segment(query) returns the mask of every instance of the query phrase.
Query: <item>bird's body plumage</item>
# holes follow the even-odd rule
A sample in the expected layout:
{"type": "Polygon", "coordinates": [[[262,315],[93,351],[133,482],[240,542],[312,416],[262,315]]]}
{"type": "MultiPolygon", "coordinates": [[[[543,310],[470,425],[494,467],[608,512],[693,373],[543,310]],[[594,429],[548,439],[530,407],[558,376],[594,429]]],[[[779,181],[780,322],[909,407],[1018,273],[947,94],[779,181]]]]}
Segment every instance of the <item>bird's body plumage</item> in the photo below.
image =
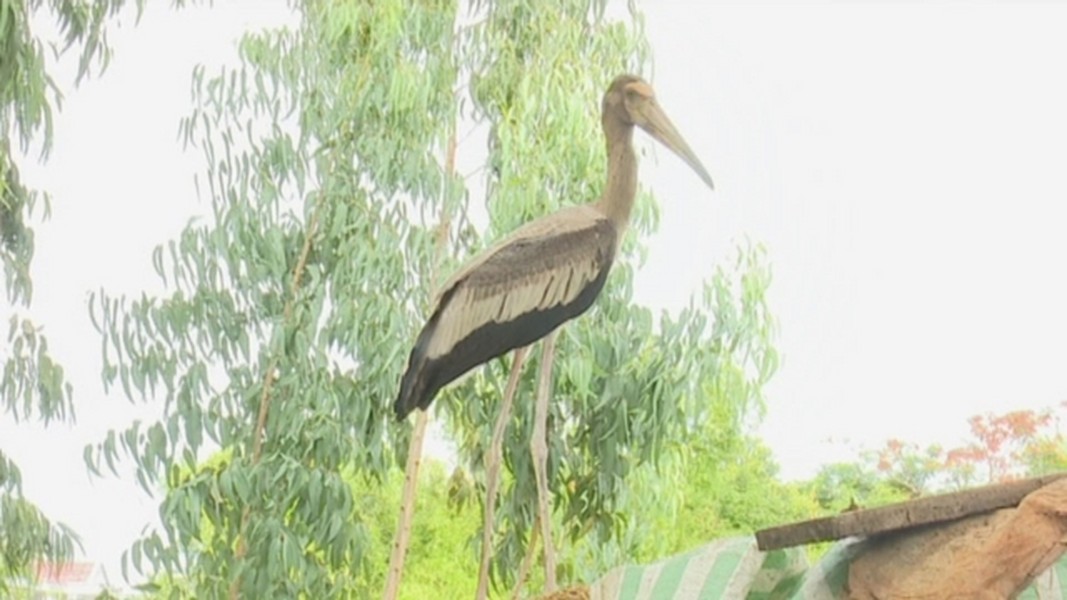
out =
{"type": "Polygon", "coordinates": [[[434,311],[415,344],[395,408],[400,419],[416,408],[425,409],[441,387],[461,376],[472,368],[508,351],[530,344],[588,309],[602,289],[614,259],[617,243],[616,231],[609,220],[588,204],[567,208],[526,224],[475,258],[444,285],[434,311]]]}
{"type": "Polygon", "coordinates": [[[591,204],[571,206],[527,223],[470,261],[441,288],[433,313],[415,342],[394,408],[400,420],[416,408],[426,409],[440,389],[474,367],[514,349],[529,345],[589,308],[603,288],[630,217],[637,186],[637,163],[631,140],[635,126],[641,127],[687,162],[710,187],[710,176],[660,109],[650,86],[638,77],[624,74],[613,81],[602,101],[602,124],[607,145],[608,177],[602,196],[591,204]]]}

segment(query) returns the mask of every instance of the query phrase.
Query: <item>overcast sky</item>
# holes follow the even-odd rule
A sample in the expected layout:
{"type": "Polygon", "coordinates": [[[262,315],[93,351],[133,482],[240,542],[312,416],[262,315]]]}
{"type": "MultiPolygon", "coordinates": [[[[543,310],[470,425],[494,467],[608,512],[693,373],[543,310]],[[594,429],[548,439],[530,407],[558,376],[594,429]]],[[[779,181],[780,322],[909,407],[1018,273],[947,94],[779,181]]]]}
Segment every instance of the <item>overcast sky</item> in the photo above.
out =
{"type": "MultiPolygon", "coordinates": [[[[824,462],[848,458],[856,444],[874,448],[890,437],[952,445],[964,440],[967,417],[981,412],[1048,407],[1067,399],[1067,285],[1065,275],[1067,208],[1067,80],[1065,76],[1067,6],[953,3],[861,4],[667,2],[641,2],[656,63],[649,76],[664,107],[716,180],[713,194],[674,156],[662,151],[642,165],[641,180],[654,188],[662,206],[663,223],[638,282],[638,300],[653,306],[678,309],[745,236],[766,245],[775,272],[769,300],[780,322],[783,365],[768,389],[768,415],[760,431],[789,478],[808,477],[824,462]]],[[[152,247],[178,234],[190,216],[206,209],[196,202],[192,176],[203,165],[197,153],[182,154],[176,138],[178,120],[189,111],[191,68],[235,60],[235,40],[245,28],[284,22],[285,5],[248,0],[174,12],[153,6],[135,28],[132,17],[110,32],[116,55],[106,75],[69,92],[55,123],[55,149],[47,165],[22,164],[28,184],[54,194],[54,218],[38,227],[34,313],[76,386],[77,426],[16,426],[0,418],[2,447],[22,466],[26,495],[83,534],[90,557],[112,564],[154,513],[156,504],[131,483],[87,477],[81,456],[84,445],[156,410],[104,395],[100,385],[100,342],[86,315],[90,290],[134,293],[160,290],[149,260],[152,247]]]]}

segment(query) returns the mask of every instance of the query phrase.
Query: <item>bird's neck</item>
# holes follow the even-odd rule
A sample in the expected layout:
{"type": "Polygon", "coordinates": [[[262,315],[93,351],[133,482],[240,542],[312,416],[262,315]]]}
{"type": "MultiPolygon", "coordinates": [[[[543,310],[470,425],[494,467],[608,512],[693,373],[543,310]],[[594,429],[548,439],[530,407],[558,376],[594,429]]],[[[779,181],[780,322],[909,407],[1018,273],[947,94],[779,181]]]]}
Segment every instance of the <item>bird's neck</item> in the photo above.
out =
{"type": "Polygon", "coordinates": [[[632,141],[634,126],[618,122],[606,122],[604,127],[607,140],[608,172],[607,183],[602,196],[598,203],[600,209],[612,222],[621,240],[621,234],[628,226],[637,188],[637,163],[632,141]]]}

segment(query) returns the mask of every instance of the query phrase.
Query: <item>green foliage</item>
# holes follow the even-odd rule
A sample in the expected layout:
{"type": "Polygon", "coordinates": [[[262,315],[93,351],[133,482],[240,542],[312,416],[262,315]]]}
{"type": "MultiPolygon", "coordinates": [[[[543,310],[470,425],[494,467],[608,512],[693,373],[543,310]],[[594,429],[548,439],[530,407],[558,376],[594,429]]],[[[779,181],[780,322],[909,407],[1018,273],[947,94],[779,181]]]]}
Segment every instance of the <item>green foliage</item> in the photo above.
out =
{"type": "Polygon", "coordinates": [[[906,500],[911,497],[910,490],[883,477],[868,464],[858,463],[834,463],[821,468],[814,479],[807,486],[822,512],[833,514],[860,507],[872,507],[906,500]]]}
{"type": "MultiPolygon", "coordinates": [[[[33,254],[33,233],[26,223],[38,201],[44,200],[46,216],[49,211],[47,197],[22,185],[10,141],[16,138],[22,151],[27,151],[32,143],[40,144],[42,158],[47,156],[51,148],[53,111],[60,106],[62,95],[45,65],[45,41],[31,30],[33,16],[47,11],[54,20],[63,39],[47,43],[57,55],[73,50],[78,53],[77,81],[106,68],[111,52],[107,42],[107,22],[127,4],[127,0],[95,0],[79,2],[50,2],[46,4],[40,0],[6,0],[0,4],[0,131],[4,132],[0,140],[0,261],[4,266],[6,298],[12,303],[28,303],[33,292],[28,268],[33,254]]],[[[145,0],[136,0],[138,14],[145,0]]]]}
{"type": "Polygon", "coordinates": [[[62,420],[73,415],[73,408],[70,402],[72,391],[70,384],[65,381],[63,368],[52,359],[48,351],[47,340],[29,320],[12,316],[9,322],[7,357],[0,382],[0,397],[4,398],[3,408],[17,420],[27,420],[38,416],[47,423],[54,419],[62,420]]]}
{"type": "Polygon", "coordinates": [[[354,477],[384,478],[407,438],[388,410],[415,325],[414,305],[403,299],[432,266],[432,232],[417,217],[460,199],[460,182],[445,175],[441,153],[455,112],[454,69],[450,53],[457,6],[447,2],[424,2],[415,7],[398,2],[306,3],[296,27],[247,34],[240,44],[242,67],[209,77],[202,68],[194,73],[195,110],[180,126],[184,141],[201,149],[207,162],[206,189],[214,213],[209,223],[192,223],[178,239],[156,249],[152,262],[170,290],[162,298],[118,299],[103,293],[93,297],[93,318],[105,339],[105,382],[118,383],[129,398],[162,398],[168,408],[162,421],[112,433],[87,455],[94,467],[113,462],[121,451],[134,458],[143,486],[154,491],[175,468],[193,469],[204,450],[220,446],[232,452],[232,459],[169,488],[160,508],[164,527],[136,543],[127,555],[134,566],[182,572],[198,595],[227,595],[233,585],[245,597],[325,597],[341,590],[356,591],[366,572],[371,541],[358,506],[341,473],[349,469],[354,477]]]}
{"type": "Polygon", "coordinates": [[[23,498],[21,490],[21,474],[18,468],[4,453],[0,451],[0,593],[8,594],[11,579],[31,577],[31,568],[35,561],[42,559],[57,561],[72,556],[74,547],[78,542],[74,533],[63,525],[53,523],[32,503],[23,498]]]}
{"type": "Polygon", "coordinates": [[[777,479],[777,469],[766,446],[750,436],[739,436],[737,440],[725,447],[708,446],[698,442],[690,455],[682,488],[683,504],[675,527],[669,531],[674,542],[673,553],[722,537],[749,534],[759,529],[806,518],[815,514],[816,507],[798,486],[782,484],[777,479]]]}
{"type": "MultiPolygon", "coordinates": [[[[420,472],[419,495],[417,506],[419,518],[415,524],[407,561],[407,574],[401,598],[417,599],[431,597],[453,598],[465,596],[474,588],[477,569],[477,558],[469,541],[470,533],[478,526],[480,515],[476,503],[454,501],[457,482],[468,487],[472,483],[458,470],[448,476],[443,463],[428,459],[420,472]]],[[[380,479],[368,478],[350,471],[344,473],[343,478],[353,498],[352,517],[361,519],[368,541],[367,562],[374,565],[385,565],[397,523],[396,507],[400,504],[404,474],[392,467],[380,479]]],[[[193,598],[198,596],[195,587],[185,577],[163,574],[142,588],[153,598],[193,598]]],[[[384,585],[385,569],[366,569],[356,573],[346,592],[357,597],[369,597],[377,595],[384,585]]],[[[194,472],[185,472],[182,477],[217,476],[228,461],[227,452],[212,457],[194,472]]],[[[202,521],[203,537],[214,536],[210,518],[205,517],[202,521]]]]}
{"type": "Polygon", "coordinates": [[[921,496],[1011,480],[1026,476],[1037,476],[1067,469],[1067,456],[1063,436],[1058,432],[1056,415],[1051,411],[1016,410],[1001,414],[976,415],[968,419],[971,437],[961,445],[947,448],[937,445],[921,447],[917,444],[891,438],[878,451],[864,450],[856,462],[825,465],[807,487],[822,510],[835,513],[854,506],[870,507],[911,499],[921,496]]]}
{"type": "MultiPolygon", "coordinates": [[[[470,541],[471,535],[480,526],[481,516],[478,503],[453,501],[457,488],[471,485],[470,479],[459,469],[449,475],[440,461],[427,460],[420,473],[419,494],[416,505],[416,518],[405,566],[405,575],[400,597],[414,599],[437,597],[444,598],[461,598],[469,595],[476,585],[478,558],[470,541]]],[[[401,502],[403,473],[393,469],[383,481],[358,480],[353,483],[353,492],[375,542],[370,559],[371,564],[386,566],[397,525],[397,508],[401,502]]],[[[365,582],[369,595],[378,595],[385,584],[385,568],[369,570],[365,582]]]]}
{"type": "Polygon", "coordinates": [[[1023,459],[1025,463],[1027,472],[1034,475],[1044,475],[1063,471],[1067,471],[1067,443],[1062,434],[1044,434],[1034,440],[1026,449],[1023,459]]]}
{"type": "Polygon", "coordinates": [[[923,447],[892,438],[878,451],[862,450],[856,462],[841,462],[824,465],[813,479],[803,485],[823,513],[834,514],[858,508],[869,508],[911,499],[947,488],[960,489],[970,482],[967,469],[946,459],[946,452],[938,445],[923,447]]]}
{"type": "MultiPolygon", "coordinates": [[[[53,112],[60,107],[62,96],[46,66],[45,54],[46,46],[58,57],[73,51],[78,57],[77,81],[106,67],[110,55],[106,26],[127,2],[123,0],[89,0],[73,2],[30,0],[0,0],[0,263],[3,269],[3,306],[11,308],[5,345],[0,347],[0,414],[9,414],[17,421],[39,418],[46,422],[73,417],[72,388],[66,381],[63,368],[51,357],[43,331],[24,310],[30,306],[33,288],[29,270],[34,252],[34,233],[30,225],[35,209],[42,204],[45,218],[51,212],[47,193],[27,187],[21,180],[15,152],[27,153],[32,145],[38,145],[42,161],[52,148],[53,112]],[[34,22],[43,22],[46,14],[56,25],[61,40],[49,41],[31,29],[34,22]]],[[[65,526],[50,522],[37,508],[23,497],[17,467],[0,453],[0,591],[4,591],[6,579],[26,575],[34,560],[45,559],[57,561],[68,559],[77,540],[65,526]]],[[[144,0],[136,0],[138,13],[144,0]]]]}

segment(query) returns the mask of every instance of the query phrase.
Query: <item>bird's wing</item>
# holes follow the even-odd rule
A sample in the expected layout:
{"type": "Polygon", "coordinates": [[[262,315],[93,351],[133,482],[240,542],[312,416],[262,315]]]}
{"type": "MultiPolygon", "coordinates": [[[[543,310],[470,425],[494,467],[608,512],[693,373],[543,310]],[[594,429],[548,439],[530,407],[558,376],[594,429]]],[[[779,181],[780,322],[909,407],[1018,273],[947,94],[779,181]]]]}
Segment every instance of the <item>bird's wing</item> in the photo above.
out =
{"type": "Polygon", "coordinates": [[[441,299],[459,282],[465,279],[473,272],[481,268],[484,263],[496,259],[499,252],[518,242],[541,239],[587,229],[593,224],[606,218],[600,212],[588,205],[578,205],[564,208],[556,212],[523,224],[506,236],[470,259],[462,266],[439,288],[435,301],[435,306],[440,306],[441,299]]]}
{"type": "MultiPolygon", "coordinates": [[[[600,215],[582,206],[530,222],[481,256],[454,276],[451,286],[446,286],[438,306],[439,315],[434,338],[428,349],[428,356],[440,356],[480,327],[490,323],[504,324],[530,313],[544,312],[576,301],[584,290],[610,268],[614,253],[615,235],[610,223],[600,215]]],[[[584,311],[591,302],[591,298],[579,312],[584,311]]]]}
{"type": "Polygon", "coordinates": [[[439,389],[474,367],[508,351],[534,342],[564,322],[586,311],[602,289],[613,260],[616,247],[616,232],[610,222],[593,209],[583,206],[565,210],[531,222],[473,260],[445,285],[434,312],[420,335],[412,352],[396,405],[398,416],[402,417],[415,408],[428,406],[439,389]]]}

